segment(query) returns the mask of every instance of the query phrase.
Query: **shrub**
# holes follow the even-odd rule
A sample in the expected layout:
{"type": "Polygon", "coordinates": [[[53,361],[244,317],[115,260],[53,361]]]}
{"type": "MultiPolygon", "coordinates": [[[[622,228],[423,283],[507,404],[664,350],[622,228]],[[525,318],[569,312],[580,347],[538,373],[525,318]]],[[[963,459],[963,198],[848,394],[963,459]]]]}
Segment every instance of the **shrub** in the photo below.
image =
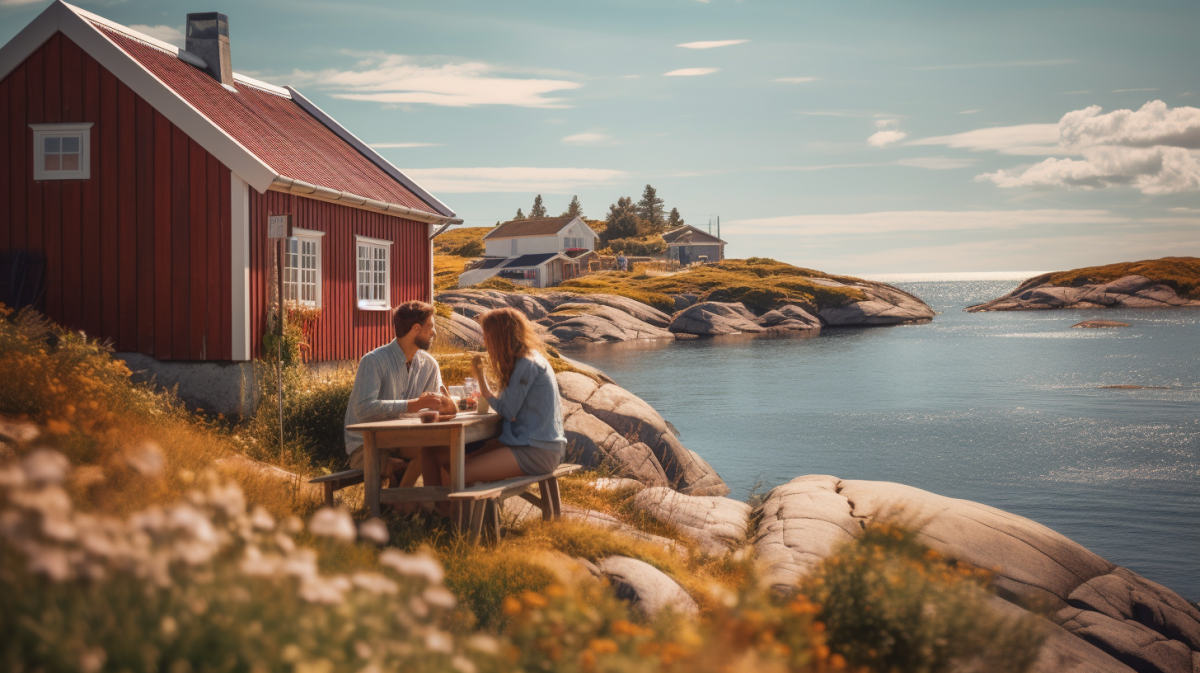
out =
{"type": "Polygon", "coordinates": [[[868,524],[861,538],[841,547],[801,584],[801,591],[820,607],[818,615],[827,627],[831,647],[853,665],[880,671],[936,672],[954,670],[1013,672],[1026,670],[1036,658],[1044,636],[1033,617],[1012,620],[996,613],[988,606],[990,572],[946,560],[920,542],[914,529],[887,522],[868,524]]]}
{"type": "Polygon", "coordinates": [[[621,253],[632,256],[653,256],[661,254],[666,251],[668,246],[660,234],[645,237],[614,239],[607,242],[607,247],[612,254],[621,253]]]}

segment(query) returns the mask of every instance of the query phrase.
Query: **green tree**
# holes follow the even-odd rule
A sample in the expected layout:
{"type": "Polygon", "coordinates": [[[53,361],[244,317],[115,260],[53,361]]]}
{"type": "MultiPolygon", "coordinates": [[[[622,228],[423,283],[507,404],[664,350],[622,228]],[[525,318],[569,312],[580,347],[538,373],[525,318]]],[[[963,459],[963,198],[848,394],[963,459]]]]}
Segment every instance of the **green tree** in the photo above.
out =
{"type": "Polygon", "coordinates": [[[672,208],[668,217],[666,227],[667,231],[676,229],[685,225],[685,223],[677,208],[672,208]]]}
{"type": "Polygon", "coordinates": [[[660,231],[665,224],[664,215],[664,200],[657,195],[657,191],[648,183],[645,187],[641,200],[637,204],[637,215],[649,225],[654,231],[660,231]]]}
{"type": "Polygon", "coordinates": [[[543,202],[542,196],[539,193],[535,198],[533,205],[529,214],[529,219],[538,219],[547,217],[547,212],[543,202]]]}
{"type": "Polygon", "coordinates": [[[562,213],[561,217],[578,217],[583,218],[584,214],[577,195],[575,195],[568,206],[567,210],[562,213]]]}
{"type": "Polygon", "coordinates": [[[517,212],[513,219],[516,220],[521,220],[526,219],[526,218],[521,208],[518,208],[517,212]]]}
{"type": "Polygon", "coordinates": [[[620,197],[617,203],[611,205],[606,218],[606,227],[602,235],[605,242],[611,240],[638,236],[643,224],[632,201],[632,197],[620,197]]]}

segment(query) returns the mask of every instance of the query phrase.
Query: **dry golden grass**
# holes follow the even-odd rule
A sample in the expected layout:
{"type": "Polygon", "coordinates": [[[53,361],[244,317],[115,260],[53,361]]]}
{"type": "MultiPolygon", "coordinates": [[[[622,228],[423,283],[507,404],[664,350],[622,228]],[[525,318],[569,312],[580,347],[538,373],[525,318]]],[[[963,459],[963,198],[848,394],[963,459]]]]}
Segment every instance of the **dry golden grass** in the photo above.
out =
{"type": "Polygon", "coordinates": [[[1076,269],[1053,274],[1047,283],[1056,286],[1078,286],[1089,284],[1107,283],[1128,275],[1140,275],[1170,287],[1180,296],[1191,299],[1200,299],[1200,258],[1192,257],[1165,257],[1157,260],[1147,260],[1076,269]]]}

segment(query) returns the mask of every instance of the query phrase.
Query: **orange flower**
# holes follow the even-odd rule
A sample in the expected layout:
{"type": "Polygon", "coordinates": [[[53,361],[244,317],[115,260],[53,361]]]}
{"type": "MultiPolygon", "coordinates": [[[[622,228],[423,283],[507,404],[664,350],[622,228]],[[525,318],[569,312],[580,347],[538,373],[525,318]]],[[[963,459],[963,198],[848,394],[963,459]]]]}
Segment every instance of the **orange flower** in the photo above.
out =
{"type": "Polygon", "coordinates": [[[522,609],[522,605],[520,601],[511,596],[506,596],[502,605],[502,610],[505,615],[512,616],[520,613],[522,609]]]}

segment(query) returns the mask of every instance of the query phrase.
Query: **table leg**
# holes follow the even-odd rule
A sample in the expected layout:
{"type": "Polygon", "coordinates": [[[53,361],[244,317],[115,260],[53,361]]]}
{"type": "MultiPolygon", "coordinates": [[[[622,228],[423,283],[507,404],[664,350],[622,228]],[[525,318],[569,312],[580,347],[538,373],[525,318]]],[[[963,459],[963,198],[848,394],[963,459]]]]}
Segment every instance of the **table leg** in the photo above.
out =
{"type": "Polygon", "coordinates": [[[380,500],[380,487],[381,489],[378,452],[376,446],[375,435],[374,431],[363,431],[363,437],[364,443],[363,447],[364,455],[364,483],[366,503],[371,517],[379,519],[381,515],[380,500]]]}
{"type": "MultiPolygon", "coordinates": [[[[449,426],[449,435],[448,439],[450,466],[450,485],[452,493],[465,489],[465,437],[462,425],[456,425],[449,426]]],[[[463,506],[462,502],[453,502],[451,519],[459,529],[465,527],[469,522],[465,521],[463,506]]]]}

